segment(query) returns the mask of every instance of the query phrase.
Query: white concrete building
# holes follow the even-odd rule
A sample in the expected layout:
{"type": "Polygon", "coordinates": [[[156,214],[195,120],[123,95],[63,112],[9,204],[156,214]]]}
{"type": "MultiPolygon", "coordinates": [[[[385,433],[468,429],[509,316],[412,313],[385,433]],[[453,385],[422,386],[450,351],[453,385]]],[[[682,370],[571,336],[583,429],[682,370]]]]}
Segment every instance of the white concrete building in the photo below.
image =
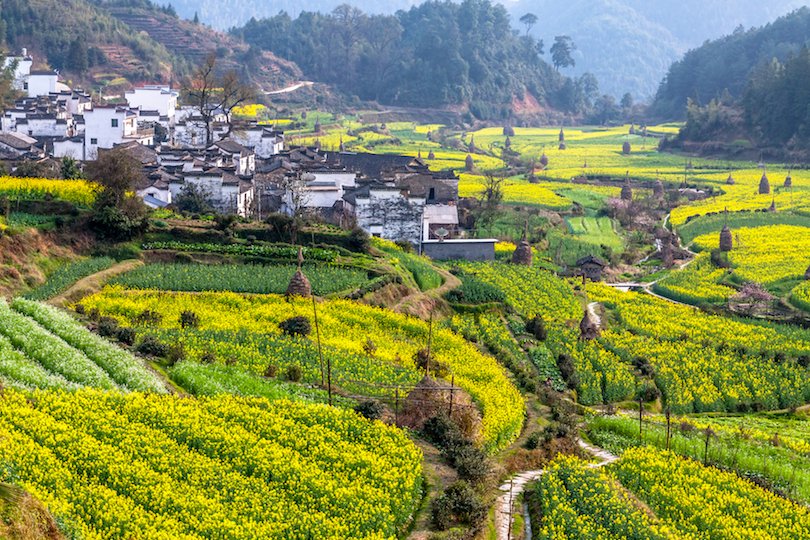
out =
{"type": "Polygon", "coordinates": [[[125,97],[130,107],[134,109],[140,109],[143,111],[156,111],[160,116],[167,117],[171,122],[175,119],[177,108],[179,94],[168,86],[158,85],[146,85],[137,87],[130,91],[126,92],[125,97]]]}
{"type": "Polygon", "coordinates": [[[56,158],[68,157],[77,160],[84,160],[84,137],[80,135],[75,137],[57,139],[53,140],[51,154],[56,158]]]}
{"type": "Polygon", "coordinates": [[[7,56],[3,63],[3,68],[6,69],[13,64],[16,64],[14,72],[12,85],[15,90],[20,91],[27,91],[27,87],[26,85],[29,74],[30,75],[33,64],[33,58],[27,54],[27,50],[23,48],[20,56],[7,56]]]}
{"type": "Polygon", "coordinates": [[[40,71],[31,71],[24,85],[24,89],[27,93],[28,97],[46,96],[61,90],[58,84],[58,74],[52,70],[42,70],[40,71]]]}
{"type": "Polygon", "coordinates": [[[254,150],[255,154],[261,159],[266,159],[279,154],[284,150],[284,137],[283,132],[255,124],[251,124],[247,126],[238,126],[234,128],[230,138],[241,144],[254,150]]]}
{"type": "MultiPolygon", "coordinates": [[[[300,180],[304,185],[299,188],[294,188],[303,190],[298,195],[300,205],[307,209],[320,211],[333,208],[338,201],[342,201],[347,189],[352,189],[356,187],[356,174],[348,171],[323,169],[305,172],[300,180]]],[[[295,212],[294,204],[294,193],[291,185],[285,192],[283,199],[283,211],[291,215],[295,212]]]]}
{"type": "Polygon", "coordinates": [[[121,144],[133,141],[149,146],[154,143],[154,131],[138,131],[138,113],[127,108],[113,106],[109,107],[97,106],[83,114],[84,124],[84,138],[85,142],[84,155],[84,160],[95,160],[99,149],[111,149],[117,144],[121,144]]]}
{"type": "Polygon", "coordinates": [[[217,168],[213,168],[202,171],[194,171],[184,172],[180,178],[172,181],[169,185],[171,200],[176,199],[186,185],[193,184],[209,199],[216,210],[223,213],[232,213],[246,218],[250,214],[255,194],[255,189],[252,183],[240,179],[234,175],[225,172],[217,168]]]}

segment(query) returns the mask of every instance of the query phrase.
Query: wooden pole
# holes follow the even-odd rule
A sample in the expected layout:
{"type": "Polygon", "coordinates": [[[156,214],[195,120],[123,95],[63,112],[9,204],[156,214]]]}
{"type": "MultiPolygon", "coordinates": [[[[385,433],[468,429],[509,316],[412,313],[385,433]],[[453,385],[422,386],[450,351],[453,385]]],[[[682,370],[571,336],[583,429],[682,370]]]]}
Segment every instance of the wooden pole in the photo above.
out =
{"type": "MultiPolygon", "coordinates": [[[[317,305],[314,294],[312,297],[314,319],[316,330],[316,334],[321,374],[321,384],[323,387],[324,381],[324,366],[318,319],[317,312],[317,305]]],[[[328,379],[328,403],[331,407],[332,403],[331,371],[331,357],[327,357],[328,369],[327,375],[328,379]]]]}
{"type": "Polygon", "coordinates": [[[666,412],[666,420],[667,424],[666,433],[666,449],[670,451],[671,431],[671,412],[669,407],[667,407],[666,412]]]}
{"type": "Polygon", "coordinates": [[[643,410],[643,399],[640,395],[639,398],[639,439],[641,442],[642,438],[642,432],[643,410]]]}
{"type": "Polygon", "coordinates": [[[708,451],[710,439],[712,432],[710,428],[706,428],[705,433],[706,436],[705,441],[704,455],[703,462],[704,466],[707,465],[708,455],[708,451]]]}
{"type": "Polygon", "coordinates": [[[512,534],[513,509],[513,478],[510,478],[510,487],[509,508],[508,527],[507,536],[507,540],[511,540],[512,534]]]}
{"type": "Polygon", "coordinates": [[[399,398],[399,389],[398,386],[395,390],[395,426],[398,427],[398,420],[399,398]]]}
{"type": "Polygon", "coordinates": [[[431,358],[432,335],[433,323],[433,312],[431,309],[429,320],[429,333],[427,347],[427,357],[426,362],[425,373],[426,377],[429,376],[429,370],[431,358]]]}
{"type": "Polygon", "coordinates": [[[449,405],[449,416],[452,420],[453,407],[454,395],[454,373],[451,378],[450,398],[449,405]]]}

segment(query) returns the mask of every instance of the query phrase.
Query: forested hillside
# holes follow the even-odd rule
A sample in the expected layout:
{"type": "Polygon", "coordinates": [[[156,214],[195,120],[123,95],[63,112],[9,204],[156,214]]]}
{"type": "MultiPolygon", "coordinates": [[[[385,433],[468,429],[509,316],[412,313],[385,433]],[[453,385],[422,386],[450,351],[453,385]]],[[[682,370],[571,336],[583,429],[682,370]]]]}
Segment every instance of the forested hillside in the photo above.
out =
{"type": "Polygon", "coordinates": [[[345,92],[363,99],[394,105],[424,107],[462,106],[479,118],[493,119],[507,117],[515,110],[533,115],[543,114],[550,108],[578,114],[588,108],[596,89],[591,77],[576,82],[565,78],[540,57],[541,45],[530,37],[513,32],[507,12],[502,6],[486,1],[468,0],[459,4],[448,2],[430,2],[392,16],[368,15],[359,10],[345,6],[329,14],[305,12],[295,19],[284,13],[268,19],[253,20],[233,33],[252,45],[295,61],[311,79],[332,84],[345,92]]]}
{"type": "MultiPolygon", "coordinates": [[[[511,15],[513,23],[523,32],[525,27],[518,21],[525,13],[534,13],[539,20],[531,29],[531,34],[550,44],[556,35],[570,35],[578,46],[574,54],[576,65],[570,73],[580,75],[587,72],[597,75],[602,90],[618,98],[628,91],[638,100],[654,96],[660,82],[670,65],[689,49],[712,39],[731,33],[739,24],[747,28],[761,25],[805,4],[800,0],[776,0],[765,2],[754,0],[686,0],[680,3],[665,0],[500,0],[511,15]]],[[[344,2],[340,0],[312,0],[304,3],[285,0],[258,2],[251,0],[173,0],[172,4],[181,17],[191,19],[196,15],[204,23],[222,30],[245,24],[251,17],[260,18],[272,17],[283,11],[295,19],[303,10],[328,13],[344,2]]],[[[419,4],[420,0],[394,0],[383,2],[367,0],[354,0],[347,3],[368,13],[391,13],[419,4]]]]}
{"type": "Polygon", "coordinates": [[[730,98],[742,98],[753,74],[764,65],[775,59],[783,61],[797,52],[810,41],[810,9],[805,7],[768,25],[746,31],[741,29],[726,37],[706,44],[687,53],[683,59],[673,64],[659,90],[654,105],[654,111],[663,117],[672,118],[683,118],[686,113],[687,98],[691,98],[701,104],[706,104],[712,99],[721,97],[727,89],[730,98]]]}
{"type": "Polygon", "coordinates": [[[3,0],[0,12],[0,39],[11,52],[26,48],[34,55],[38,67],[48,66],[58,70],[71,81],[91,86],[177,80],[187,74],[207,54],[217,51],[225,68],[237,68],[254,82],[267,89],[298,77],[300,73],[296,66],[267,54],[251,51],[247,45],[232,37],[198,24],[178,18],[174,10],[168,7],[159,7],[145,0],[3,0]]]}

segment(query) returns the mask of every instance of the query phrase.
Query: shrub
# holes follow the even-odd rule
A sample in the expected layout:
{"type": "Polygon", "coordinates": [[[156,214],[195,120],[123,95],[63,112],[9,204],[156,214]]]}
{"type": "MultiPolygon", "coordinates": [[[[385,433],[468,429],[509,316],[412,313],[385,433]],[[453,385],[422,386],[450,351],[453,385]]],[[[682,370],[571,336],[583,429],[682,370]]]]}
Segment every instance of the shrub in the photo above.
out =
{"type": "Polygon", "coordinates": [[[364,253],[369,251],[371,244],[369,235],[364,230],[359,227],[354,227],[350,232],[347,244],[350,250],[364,253]]]}
{"type": "Polygon", "coordinates": [[[526,325],[526,331],[534,336],[537,340],[541,341],[545,341],[547,337],[547,331],[544,320],[541,316],[538,315],[528,321],[526,325]]]}
{"type": "Polygon", "coordinates": [[[574,389],[578,386],[579,381],[573,361],[571,357],[562,353],[557,359],[557,366],[563,379],[569,389],[574,389]]]}
{"type": "Polygon", "coordinates": [[[167,355],[169,351],[169,347],[158,339],[158,338],[152,335],[146,335],[138,344],[136,348],[137,351],[142,354],[155,357],[163,357],[167,355]]]}
{"type": "Polygon", "coordinates": [[[433,444],[441,448],[446,448],[456,444],[462,439],[461,431],[450,418],[443,414],[429,418],[424,424],[423,429],[423,435],[433,444]]]}
{"type": "Polygon", "coordinates": [[[369,420],[378,420],[383,416],[384,409],[381,403],[375,400],[365,400],[354,407],[354,411],[369,420]]]}
{"type": "Polygon", "coordinates": [[[109,317],[101,317],[98,322],[97,331],[102,336],[111,338],[116,337],[119,330],[119,325],[116,319],[109,317]]]}
{"type": "Polygon", "coordinates": [[[364,342],[363,349],[367,356],[372,356],[376,353],[377,348],[376,344],[369,338],[368,337],[365,343],[364,342]]]}
{"type": "Polygon", "coordinates": [[[122,343],[130,346],[134,344],[137,336],[136,332],[134,329],[127,327],[119,327],[115,337],[118,341],[122,343]]]}
{"type": "Polygon", "coordinates": [[[279,324],[279,328],[284,334],[292,337],[296,336],[307,337],[311,332],[311,326],[309,320],[303,316],[296,316],[283,321],[279,324]]]}
{"type": "Polygon", "coordinates": [[[531,433],[524,444],[524,448],[531,450],[538,449],[542,440],[542,433],[536,431],[531,433]]]}
{"type": "Polygon", "coordinates": [[[728,257],[727,253],[724,252],[718,249],[716,249],[711,252],[710,260],[713,265],[718,268],[727,269],[731,267],[731,264],[728,257]]]}
{"type": "Polygon", "coordinates": [[[200,358],[200,362],[204,364],[214,364],[216,361],[216,355],[213,351],[208,351],[203,354],[202,354],[200,358]]]}
{"type": "Polygon", "coordinates": [[[162,315],[158,312],[147,309],[143,311],[135,317],[134,322],[139,325],[146,326],[157,326],[161,323],[162,319],[162,315]]]}
{"type": "Polygon", "coordinates": [[[182,329],[191,328],[198,328],[200,321],[199,316],[194,312],[189,310],[185,310],[181,312],[179,321],[182,329]]]}
{"type": "Polygon", "coordinates": [[[473,489],[467,482],[459,481],[448,487],[443,494],[435,499],[431,508],[432,525],[439,530],[445,530],[456,524],[463,524],[475,528],[481,524],[486,516],[486,508],[473,489]]]}
{"type": "Polygon", "coordinates": [[[483,481],[490,472],[490,464],[484,452],[470,443],[467,443],[460,446],[456,446],[447,451],[448,457],[453,465],[456,469],[461,479],[466,480],[472,483],[477,483],[483,481]]]}
{"type": "Polygon", "coordinates": [[[278,367],[274,364],[269,364],[265,369],[264,373],[263,374],[265,378],[274,378],[277,376],[278,372],[278,367]]]}
{"type": "Polygon", "coordinates": [[[185,360],[186,356],[185,348],[183,344],[178,342],[179,343],[174,343],[166,348],[168,349],[165,355],[167,365],[171,367],[184,360],[185,360]]]}
{"type": "Polygon", "coordinates": [[[292,382],[300,382],[302,378],[303,372],[302,367],[298,364],[290,364],[287,368],[285,375],[286,375],[286,379],[292,382]]]}

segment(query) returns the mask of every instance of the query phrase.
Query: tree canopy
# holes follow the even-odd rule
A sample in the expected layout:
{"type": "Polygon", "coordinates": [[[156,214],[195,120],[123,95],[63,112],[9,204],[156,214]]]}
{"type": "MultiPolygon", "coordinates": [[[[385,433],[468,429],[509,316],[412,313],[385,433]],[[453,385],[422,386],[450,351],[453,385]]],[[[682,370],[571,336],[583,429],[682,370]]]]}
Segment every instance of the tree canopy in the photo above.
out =
{"type": "MultiPolygon", "coordinates": [[[[296,62],[309,77],[335,86],[362,99],[397,105],[431,107],[467,103],[471,112],[479,118],[500,118],[508,116],[512,101],[529,93],[542,104],[566,110],[578,107],[569,100],[571,82],[556,73],[541,57],[542,43],[512,28],[506,8],[489,0],[465,0],[460,3],[445,1],[428,2],[393,15],[370,15],[343,4],[329,14],[302,12],[295,20],[284,12],[267,19],[253,20],[234,32],[250,44],[296,62]]],[[[538,19],[527,15],[521,22],[529,29],[538,19]]],[[[571,65],[572,60],[567,59],[562,65],[571,65]]]]}

